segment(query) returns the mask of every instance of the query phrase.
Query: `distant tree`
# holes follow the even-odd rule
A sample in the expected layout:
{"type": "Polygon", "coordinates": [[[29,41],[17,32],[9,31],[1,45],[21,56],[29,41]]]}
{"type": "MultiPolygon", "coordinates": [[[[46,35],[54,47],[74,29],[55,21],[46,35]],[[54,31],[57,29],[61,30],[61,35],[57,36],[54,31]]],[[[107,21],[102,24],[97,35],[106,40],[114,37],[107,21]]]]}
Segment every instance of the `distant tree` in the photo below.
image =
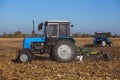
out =
{"type": "Polygon", "coordinates": [[[76,37],[81,37],[86,38],[93,37],[93,35],[92,34],[84,33],[74,33],[73,36],[76,37]]]}
{"type": "Polygon", "coordinates": [[[3,34],[3,38],[8,38],[9,36],[5,31],[3,34]]]}
{"type": "Polygon", "coordinates": [[[107,37],[112,37],[112,36],[111,32],[107,32],[105,33],[107,37]]]}
{"type": "Polygon", "coordinates": [[[10,37],[8,38],[13,38],[15,36],[11,33],[7,35],[10,37]]]}
{"type": "Polygon", "coordinates": [[[23,34],[23,37],[31,37],[31,34],[23,34]]]}
{"type": "Polygon", "coordinates": [[[21,31],[17,31],[14,33],[14,37],[19,38],[23,37],[23,35],[21,31]]]}
{"type": "Polygon", "coordinates": [[[74,33],[73,36],[76,37],[82,37],[82,35],[79,31],[78,33],[74,33]]]}
{"type": "Polygon", "coordinates": [[[0,35],[0,38],[2,38],[2,35],[0,35]]]}
{"type": "Polygon", "coordinates": [[[113,38],[119,38],[120,36],[118,34],[114,34],[113,38]]]}
{"type": "Polygon", "coordinates": [[[83,38],[87,36],[86,35],[84,32],[82,35],[83,38]]]}
{"type": "Polygon", "coordinates": [[[80,37],[79,33],[76,33],[72,35],[75,37],[80,37]]]}

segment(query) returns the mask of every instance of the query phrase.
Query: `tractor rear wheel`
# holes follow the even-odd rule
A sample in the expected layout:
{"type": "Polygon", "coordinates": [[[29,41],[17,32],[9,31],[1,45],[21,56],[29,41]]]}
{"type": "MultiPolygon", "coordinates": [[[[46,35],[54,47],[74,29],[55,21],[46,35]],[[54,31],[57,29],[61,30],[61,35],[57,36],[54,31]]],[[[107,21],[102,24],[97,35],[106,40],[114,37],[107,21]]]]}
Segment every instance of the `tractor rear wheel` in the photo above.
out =
{"type": "Polygon", "coordinates": [[[23,50],[19,52],[18,57],[19,62],[24,63],[31,62],[33,59],[33,54],[28,50],[23,50]]]}
{"type": "Polygon", "coordinates": [[[52,51],[53,57],[54,57],[56,61],[61,62],[69,62],[75,59],[76,57],[76,48],[74,43],[69,40],[65,39],[63,39],[58,41],[57,41],[53,47],[52,51]]]}

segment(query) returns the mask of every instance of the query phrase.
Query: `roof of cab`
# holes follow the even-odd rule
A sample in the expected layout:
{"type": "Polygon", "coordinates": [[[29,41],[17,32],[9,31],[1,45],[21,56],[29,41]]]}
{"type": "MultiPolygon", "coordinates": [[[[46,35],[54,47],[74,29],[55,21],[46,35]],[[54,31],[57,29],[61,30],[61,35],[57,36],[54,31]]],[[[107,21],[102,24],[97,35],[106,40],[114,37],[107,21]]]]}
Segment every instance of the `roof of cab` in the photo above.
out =
{"type": "Polygon", "coordinates": [[[69,21],[65,20],[48,20],[45,22],[52,23],[60,23],[64,22],[69,23],[69,21]]]}

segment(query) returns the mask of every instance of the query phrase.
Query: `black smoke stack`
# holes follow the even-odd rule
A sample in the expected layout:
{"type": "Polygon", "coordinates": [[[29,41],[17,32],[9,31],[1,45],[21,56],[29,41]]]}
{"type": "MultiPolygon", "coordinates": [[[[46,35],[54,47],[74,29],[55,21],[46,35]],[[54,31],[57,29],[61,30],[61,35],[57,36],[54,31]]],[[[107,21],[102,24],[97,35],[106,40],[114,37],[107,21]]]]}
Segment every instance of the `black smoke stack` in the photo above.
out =
{"type": "Polygon", "coordinates": [[[33,26],[32,37],[35,37],[35,33],[36,35],[34,28],[34,20],[32,20],[33,24],[33,26]]]}

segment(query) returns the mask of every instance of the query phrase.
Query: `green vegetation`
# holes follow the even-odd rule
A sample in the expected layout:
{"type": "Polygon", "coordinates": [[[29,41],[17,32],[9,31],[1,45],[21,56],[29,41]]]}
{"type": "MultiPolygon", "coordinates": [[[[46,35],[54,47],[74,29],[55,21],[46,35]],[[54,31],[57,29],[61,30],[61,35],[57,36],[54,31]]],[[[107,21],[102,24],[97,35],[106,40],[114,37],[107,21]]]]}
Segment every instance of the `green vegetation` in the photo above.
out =
{"type": "Polygon", "coordinates": [[[9,34],[5,32],[2,34],[4,35],[0,35],[1,38],[22,38],[23,36],[22,32],[20,31],[16,31],[16,33],[15,31],[13,35],[12,33],[9,34]]]}
{"type": "MultiPolygon", "coordinates": [[[[13,33],[9,33],[9,34],[5,32],[1,35],[0,34],[0,38],[18,38],[31,37],[33,35],[29,34],[24,34],[20,31],[17,31],[13,33]]],[[[76,38],[91,38],[95,36],[92,34],[86,33],[82,33],[78,32],[73,34],[72,35],[76,38]]],[[[108,32],[107,35],[109,37],[117,38],[120,37],[120,35],[116,34],[112,35],[114,34],[111,34],[111,32],[108,32]]],[[[35,37],[40,37],[42,35],[40,34],[36,34],[35,37]]]]}

